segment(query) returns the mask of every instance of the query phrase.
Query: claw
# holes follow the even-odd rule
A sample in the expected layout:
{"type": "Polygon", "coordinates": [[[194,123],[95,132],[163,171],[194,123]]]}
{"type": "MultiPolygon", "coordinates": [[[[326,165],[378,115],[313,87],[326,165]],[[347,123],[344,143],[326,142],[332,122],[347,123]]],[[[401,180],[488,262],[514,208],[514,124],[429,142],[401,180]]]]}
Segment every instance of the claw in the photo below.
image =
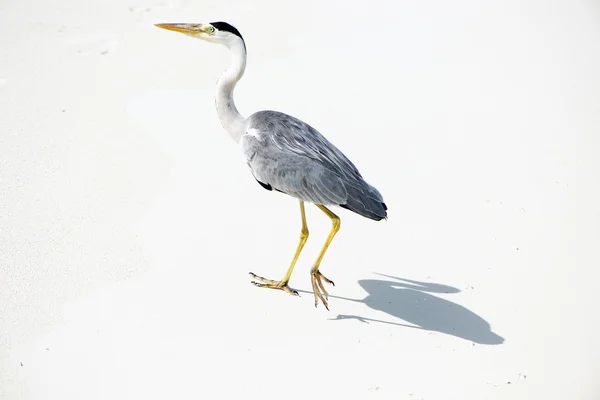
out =
{"type": "Polygon", "coordinates": [[[291,295],[295,296],[299,296],[299,293],[297,291],[290,288],[289,287],[286,282],[267,279],[250,272],[249,274],[255,279],[259,280],[261,283],[255,281],[251,281],[252,284],[258,287],[266,288],[277,289],[281,290],[291,295]]]}
{"type": "Polygon", "coordinates": [[[319,299],[329,312],[328,303],[328,294],[324,287],[322,280],[324,279],[327,283],[333,284],[333,282],[324,276],[317,270],[311,272],[311,281],[315,298],[315,307],[317,307],[319,299]]]}

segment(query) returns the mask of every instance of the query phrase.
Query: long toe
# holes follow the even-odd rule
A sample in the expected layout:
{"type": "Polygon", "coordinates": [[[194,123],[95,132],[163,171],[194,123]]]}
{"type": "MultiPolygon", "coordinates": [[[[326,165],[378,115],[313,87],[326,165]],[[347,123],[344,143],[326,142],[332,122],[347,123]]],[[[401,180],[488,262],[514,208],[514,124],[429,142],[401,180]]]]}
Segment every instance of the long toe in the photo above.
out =
{"type": "Polygon", "coordinates": [[[325,277],[318,271],[311,272],[311,280],[313,291],[315,298],[315,307],[317,307],[319,300],[321,301],[327,310],[329,310],[328,305],[328,294],[324,287],[323,280],[330,284],[334,285],[333,281],[330,280],[325,277]]]}
{"type": "Polygon", "coordinates": [[[250,272],[251,277],[261,282],[251,281],[252,284],[258,287],[265,288],[276,289],[281,290],[291,295],[299,296],[299,293],[295,290],[291,289],[286,282],[282,281],[278,281],[267,279],[250,272]]]}
{"type": "Polygon", "coordinates": [[[257,275],[251,272],[249,274],[252,278],[257,280],[263,283],[265,285],[258,284],[258,283],[254,281],[250,282],[254,284],[257,286],[263,287],[268,286],[275,285],[279,284],[279,281],[271,280],[257,275]]]}

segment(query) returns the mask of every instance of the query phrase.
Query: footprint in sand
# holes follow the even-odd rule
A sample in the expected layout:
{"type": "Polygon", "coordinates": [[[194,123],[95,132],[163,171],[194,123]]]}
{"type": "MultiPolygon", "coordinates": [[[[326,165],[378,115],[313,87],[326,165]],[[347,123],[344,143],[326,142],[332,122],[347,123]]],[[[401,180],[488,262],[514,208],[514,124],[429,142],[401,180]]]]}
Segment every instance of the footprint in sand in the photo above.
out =
{"type": "Polygon", "coordinates": [[[146,6],[130,7],[129,10],[135,16],[138,21],[143,19],[145,15],[154,11],[157,11],[174,8],[174,4],[166,2],[164,3],[158,3],[146,6]]]}
{"type": "Polygon", "coordinates": [[[75,53],[82,56],[99,55],[111,55],[116,52],[118,45],[118,40],[117,35],[97,33],[98,34],[87,34],[74,36],[66,40],[67,44],[72,48],[75,53]]]}

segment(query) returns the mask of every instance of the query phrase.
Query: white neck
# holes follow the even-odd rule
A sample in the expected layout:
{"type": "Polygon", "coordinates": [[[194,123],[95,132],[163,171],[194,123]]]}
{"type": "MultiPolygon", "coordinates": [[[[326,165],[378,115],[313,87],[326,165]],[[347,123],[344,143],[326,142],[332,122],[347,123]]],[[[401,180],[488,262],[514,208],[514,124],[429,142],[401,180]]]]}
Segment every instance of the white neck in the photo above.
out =
{"type": "Polygon", "coordinates": [[[217,113],[223,127],[236,142],[239,142],[245,130],[245,118],[240,114],[235,105],[233,95],[236,83],[242,78],[246,65],[246,50],[242,39],[229,42],[227,45],[231,54],[231,64],[227,70],[222,74],[217,83],[215,100],[217,113]]]}

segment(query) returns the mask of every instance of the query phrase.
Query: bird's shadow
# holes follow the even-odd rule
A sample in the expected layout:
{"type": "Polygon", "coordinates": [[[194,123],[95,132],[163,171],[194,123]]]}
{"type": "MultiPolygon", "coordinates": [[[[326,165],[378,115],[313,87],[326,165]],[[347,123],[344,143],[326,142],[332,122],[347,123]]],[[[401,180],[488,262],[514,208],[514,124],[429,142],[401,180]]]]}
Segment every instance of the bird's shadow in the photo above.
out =
{"type": "Polygon", "coordinates": [[[493,345],[502,344],[504,339],[492,331],[489,323],[483,318],[466,308],[460,305],[436,296],[429,293],[441,293],[448,294],[461,292],[456,288],[445,285],[427,282],[422,282],[378,274],[391,280],[365,279],[358,282],[361,287],[369,294],[362,300],[333,296],[329,297],[352,301],[361,302],[373,309],[384,312],[404,322],[389,322],[353,315],[339,315],[332,320],[354,319],[366,323],[374,322],[444,333],[480,344],[493,345]]]}

